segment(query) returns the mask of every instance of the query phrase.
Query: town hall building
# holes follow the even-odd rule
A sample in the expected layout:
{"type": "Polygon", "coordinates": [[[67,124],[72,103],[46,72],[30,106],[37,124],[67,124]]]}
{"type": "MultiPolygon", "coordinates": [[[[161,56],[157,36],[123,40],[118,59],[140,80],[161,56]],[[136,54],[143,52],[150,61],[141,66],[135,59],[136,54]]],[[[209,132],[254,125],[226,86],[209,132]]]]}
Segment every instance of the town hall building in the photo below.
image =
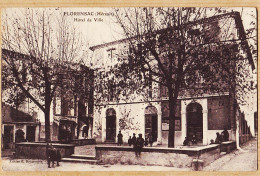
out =
{"type": "MultiPolygon", "coordinates": [[[[117,95],[121,97],[120,101],[107,100],[102,102],[95,102],[93,130],[94,137],[99,138],[103,142],[117,142],[117,134],[121,131],[123,138],[123,142],[127,143],[129,136],[141,134],[145,137],[149,134],[151,134],[155,145],[163,145],[167,146],[168,142],[169,124],[169,109],[167,91],[165,87],[153,82],[151,89],[152,97],[148,98],[142,96],[140,92],[133,91],[132,96],[127,98],[122,95],[117,95]]],[[[239,141],[239,120],[243,114],[235,97],[233,96],[234,92],[227,91],[219,92],[205,92],[199,95],[182,94],[178,97],[177,108],[175,116],[175,146],[181,146],[186,137],[190,138],[195,135],[199,145],[209,145],[211,140],[215,140],[217,132],[221,133],[226,128],[229,134],[229,140],[234,141],[239,141]]],[[[108,43],[97,45],[90,48],[93,52],[93,59],[97,68],[95,69],[109,71],[117,61],[117,56],[127,53],[129,50],[128,40],[124,39],[108,43]]],[[[239,13],[230,13],[230,14],[215,16],[200,22],[206,24],[222,20],[227,18],[231,19],[234,28],[232,31],[241,41],[241,50],[245,55],[252,70],[255,68],[247,42],[245,39],[245,33],[239,13]]],[[[94,96],[98,96],[97,92],[94,96]]]]}

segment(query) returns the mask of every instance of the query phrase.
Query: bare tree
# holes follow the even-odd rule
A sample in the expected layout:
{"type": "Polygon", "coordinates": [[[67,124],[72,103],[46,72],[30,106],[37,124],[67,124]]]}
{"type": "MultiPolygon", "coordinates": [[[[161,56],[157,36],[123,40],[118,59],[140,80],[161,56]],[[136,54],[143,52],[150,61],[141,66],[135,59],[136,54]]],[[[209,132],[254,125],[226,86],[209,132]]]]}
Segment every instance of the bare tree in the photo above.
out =
{"type": "MultiPolygon", "coordinates": [[[[2,77],[7,86],[5,87],[6,91],[13,92],[17,89],[34,103],[45,115],[45,123],[46,141],[50,141],[50,110],[51,104],[56,93],[63,83],[64,76],[68,79],[74,77],[70,69],[80,70],[79,66],[84,63],[84,59],[86,59],[86,46],[82,38],[81,34],[77,31],[75,26],[71,25],[71,21],[64,15],[60,9],[7,9],[3,16],[2,51],[2,55],[4,72],[8,70],[9,75],[2,77]],[[71,64],[73,63],[81,63],[79,64],[71,64]]],[[[76,86],[74,82],[72,86],[76,86]]]]}
{"type": "Polygon", "coordinates": [[[169,105],[169,126],[168,147],[174,147],[175,118],[178,96],[189,96],[194,97],[208,93],[218,93],[229,92],[231,97],[232,102],[235,106],[239,93],[254,89],[254,87],[248,82],[251,72],[254,67],[251,51],[255,54],[256,48],[249,47],[247,40],[257,37],[252,35],[255,25],[249,31],[244,30],[239,12],[230,12],[217,8],[127,8],[122,9],[115,9],[116,22],[120,25],[126,39],[125,42],[129,44],[129,52],[124,55],[118,55],[118,62],[106,75],[107,80],[103,84],[109,88],[113,87],[118,90],[113,92],[121,93],[125,90],[143,90],[144,87],[151,89],[151,82],[157,83],[161,89],[166,87],[169,105]],[[249,67],[248,60],[252,67],[249,67]]]}

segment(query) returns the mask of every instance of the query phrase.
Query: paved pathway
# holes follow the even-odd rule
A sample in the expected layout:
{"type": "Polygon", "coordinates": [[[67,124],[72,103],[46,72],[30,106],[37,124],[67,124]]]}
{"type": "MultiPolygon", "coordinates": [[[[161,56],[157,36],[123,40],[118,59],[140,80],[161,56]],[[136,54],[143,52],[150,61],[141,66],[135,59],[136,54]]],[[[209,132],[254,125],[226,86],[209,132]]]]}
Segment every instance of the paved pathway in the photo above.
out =
{"type": "MultiPolygon", "coordinates": [[[[80,163],[66,163],[62,162],[60,167],[51,168],[47,168],[47,164],[46,160],[21,159],[17,159],[11,160],[7,158],[3,158],[1,163],[3,170],[8,171],[188,171],[192,168],[178,168],[157,166],[150,167],[152,166],[124,165],[95,165],[80,163]]],[[[223,156],[203,169],[205,171],[255,171],[257,168],[257,143],[256,139],[247,143],[246,145],[242,146],[242,150],[238,150],[234,151],[229,154],[223,156]]],[[[90,155],[94,155],[95,149],[95,145],[90,145],[86,146],[79,146],[75,148],[75,154],[90,155]]]]}
{"type": "Polygon", "coordinates": [[[241,150],[236,150],[232,152],[229,154],[223,156],[214,162],[207,166],[202,170],[207,171],[256,171],[257,169],[257,140],[255,139],[253,139],[241,147],[241,150]]]}
{"type": "Polygon", "coordinates": [[[172,167],[154,166],[153,167],[149,166],[129,165],[94,165],[82,163],[69,163],[61,162],[61,166],[57,167],[56,164],[54,168],[48,168],[47,166],[47,162],[44,160],[22,159],[8,160],[10,159],[4,158],[3,158],[1,162],[2,168],[5,171],[184,171],[191,170],[188,168],[176,168],[172,167]]]}

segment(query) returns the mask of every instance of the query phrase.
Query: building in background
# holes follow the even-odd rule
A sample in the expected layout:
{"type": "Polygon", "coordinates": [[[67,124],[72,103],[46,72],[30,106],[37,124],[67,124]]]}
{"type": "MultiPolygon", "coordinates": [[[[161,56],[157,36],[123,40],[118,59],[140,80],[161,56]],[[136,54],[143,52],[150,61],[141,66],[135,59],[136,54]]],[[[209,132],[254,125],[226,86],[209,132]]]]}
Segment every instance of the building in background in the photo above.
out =
{"type": "Polygon", "coordinates": [[[36,142],[40,140],[40,123],[36,116],[36,113],[32,116],[22,111],[16,109],[2,102],[2,144],[1,148],[4,149],[14,149],[15,145],[15,143],[28,141],[26,142],[36,142]]]}
{"type": "Polygon", "coordinates": [[[82,65],[81,65],[79,70],[74,69],[70,70],[67,74],[73,75],[73,86],[68,86],[71,88],[67,89],[66,87],[71,80],[71,76],[64,74],[62,82],[63,87],[58,91],[54,99],[53,104],[53,131],[52,140],[67,141],[67,142],[74,139],[82,139],[86,138],[88,139],[92,138],[93,124],[93,119],[94,97],[93,98],[94,90],[94,71],[82,65]]]}
{"type": "MultiPolygon", "coordinates": [[[[57,69],[61,70],[59,73],[59,79],[61,76],[61,82],[57,83],[53,100],[50,107],[51,137],[51,141],[64,141],[68,142],[73,139],[88,138],[92,138],[93,110],[93,103],[94,99],[93,95],[94,89],[94,71],[83,65],[75,63],[64,63],[62,64],[56,65],[51,69],[57,69]]],[[[40,134],[41,136],[37,137],[37,140],[45,141],[45,130],[44,113],[36,104],[23,94],[18,95],[17,93],[11,94],[11,92],[15,92],[10,85],[6,86],[7,88],[2,93],[2,103],[13,103],[19,110],[35,116],[42,121],[43,125],[38,131],[37,135],[40,134]],[[9,98],[16,99],[10,102],[9,98]],[[19,100],[19,104],[15,103],[19,100]],[[20,98],[23,95],[24,97],[20,98]]],[[[26,64],[30,64],[29,60],[30,56],[8,50],[2,49],[3,64],[3,65],[7,64],[8,59],[14,59],[18,63],[22,63],[19,68],[24,69],[24,79],[29,79],[28,84],[36,82],[34,78],[37,73],[33,74],[26,69],[26,64]]],[[[41,98],[38,94],[37,90],[30,90],[30,93],[36,97],[41,98]]],[[[9,78],[4,84],[8,84],[15,78],[9,78]]],[[[6,129],[11,135],[12,131],[11,127],[6,127],[6,129]]],[[[44,104],[44,99],[39,99],[40,104],[44,104]]],[[[4,70],[5,74],[12,74],[4,67],[7,70],[4,70]]],[[[32,139],[28,136],[29,141],[36,141],[32,139]]],[[[27,128],[32,131],[33,126],[27,128]]],[[[25,131],[24,131],[25,135],[30,135],[25,131]]]]}
{"type": "MultiPolygon", "coordinates": [[[[106,101],[95,103],[94,120],[94,133],[101,136],[101,142],[117,142],[117,135],[120,130],[123,135],[123,141],[126,143],[130,135],[142,133],[145,136],[152,134],[153,141],[159,144],[167,145],[168,141],[169,125],[169,111],[167,89],[157,83],[152,82],[147,94],[150,97],[146,98],[139,96],[142,93],[133,91],[132,96],[126,97],[122,94],[118,95],[112,90],[108,92],[110,98],[106,101]],[[116,96],[120,96],[122,100],[118,101],[112,100],[116,96]]],[[[249,132],[241,132],[241,128],[248,129],[245,120],[238,120],[243,118],[237,101],[234,96],[235,90],[226,89],[226,91],[220,92],[210,92],[205,91],[198,95],[187,94],[184,89],[180,94],[177,105],[178,104],[175,116],[175,145],[182,145],[185,137],[191,138],[194,134],[199,144],[206,145],[210,144],[210,140],[215,140],[217,132],[221,133],[226,128],[229,133],[229,139],[233,141],[239,141],[237,137],[243,134],[249,134],[249,132]]],[[[129,40],[125,39],[91,47],[93,54],[93,60],[97,62],[96,65],[101,69],[109,71],[118,61],[117,57],[121,56],[129,52],[129,40]]],[[[202,21],[198,26],[203,25],[213,25],[210,27],[219,27],[218,22],[224,18],[230,18],[234,25],[232,30],[233,36],[238,36],[242,41],[244,29],[240,18],[237,14],[233,16],[224,15],[214,17],[202,21]]],[[[254,69],[254,64],[246,42],[244,40],[240,50],[247,55],[248,63],[252,70],[254,69]]],[[[217,86],[230,86],[225,83],[218,83],[217,86]]],[[[234,67],[229,69],[236,69],[236,64],[234,63],[234,67]]]]}

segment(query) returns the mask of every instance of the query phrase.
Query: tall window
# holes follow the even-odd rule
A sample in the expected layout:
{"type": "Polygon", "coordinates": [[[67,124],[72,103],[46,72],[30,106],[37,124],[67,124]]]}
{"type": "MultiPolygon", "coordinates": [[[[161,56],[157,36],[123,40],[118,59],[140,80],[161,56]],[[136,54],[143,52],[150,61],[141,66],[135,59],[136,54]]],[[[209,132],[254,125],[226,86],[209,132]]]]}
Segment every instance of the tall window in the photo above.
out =
{"type": "Polygon", "coordinates": [[[107,55],[109,59],[111,59],[116,56],[115,55],[116,48],[110,48],[108,49],[107,50],[107,55]]]}
{"type": "Polygon", "coordinates": [[[64,97],[61,98],[61,111],[62,115],[74,116],[75,114],[74,115],[75,104],[73,95],[69,92],[67,92],[64,97]]]}

